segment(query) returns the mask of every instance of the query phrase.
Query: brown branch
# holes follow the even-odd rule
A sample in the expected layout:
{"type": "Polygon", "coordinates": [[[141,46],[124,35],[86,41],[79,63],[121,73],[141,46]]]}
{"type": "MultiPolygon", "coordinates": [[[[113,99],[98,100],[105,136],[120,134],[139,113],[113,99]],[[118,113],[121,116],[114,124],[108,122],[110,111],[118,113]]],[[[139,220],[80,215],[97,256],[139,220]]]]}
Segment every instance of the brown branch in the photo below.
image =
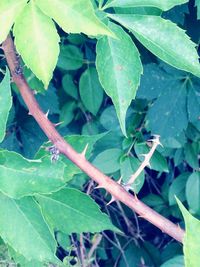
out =
{"type": "Polygon", "coordinates": [[[29,112],[35,119],[41,128],[50,140],[58,150],[68,158],[75,164],[84,172],[115,198],[123,203],[138,214],[143,218],[150,222],[157,227],[178,241],[183,243],[184,232],[181,228],[159,214],[152,209],[130,194],[119,184],[101,172],[90,163],[86,159],[83,154],[77,153],[60,135],[57,131],[52,123],[48,119],[43,112],[39,106],[34,96],[33,91],[29,87],[23,75],[19,70],[19,64],[14,45],[12,38],[9,35],[2,46],[4,51],[7,62],[10,69],[13,80],[19,89],[21,95],[29,110],[29,112]]]}

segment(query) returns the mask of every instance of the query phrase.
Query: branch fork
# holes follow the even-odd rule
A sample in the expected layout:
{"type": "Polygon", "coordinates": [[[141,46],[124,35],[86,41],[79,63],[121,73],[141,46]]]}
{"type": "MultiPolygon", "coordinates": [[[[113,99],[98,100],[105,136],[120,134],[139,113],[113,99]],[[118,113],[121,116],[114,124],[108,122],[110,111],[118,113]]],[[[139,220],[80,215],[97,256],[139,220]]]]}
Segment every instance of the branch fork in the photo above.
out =
{"type": "MultiPolygon", "coordinates": [[[[142,154],[140,155],[144,157],[144,160],[139,167],[136,172],[132,175],[131,176],[129,180],[126,184],[123,184],[122,179],[122,177],[120,177],[120,179],[116,182],[120,185],[128,192],[130,190],[132,190],[132,186],[135,181],[137,178],[145,168],[146,167],[147,167],[151,168],[150,161],[158,145],[162,145],[160,141],[160,136],[158,135],[153,135],[153,139],[147,140],[150,141],[151,141],[153,145],[152,146],[150,150],[147,154],[142,154]]],[[[109,205],[115,201],[117,201],[117,199],[116,198],[112,196],[110,201],[106,204],[109,205]]],[[[135,196],[137,199],[136,193],[135,196]]],[[[97,188],[99,188],[98,186],[97,188]]]]}

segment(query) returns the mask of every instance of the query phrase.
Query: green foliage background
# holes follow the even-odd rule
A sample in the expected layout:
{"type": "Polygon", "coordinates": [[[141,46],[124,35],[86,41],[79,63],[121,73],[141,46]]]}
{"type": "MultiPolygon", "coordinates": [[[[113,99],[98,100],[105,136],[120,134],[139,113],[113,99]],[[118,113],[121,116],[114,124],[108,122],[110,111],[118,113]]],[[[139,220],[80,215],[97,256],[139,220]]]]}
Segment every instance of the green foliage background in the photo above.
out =
{"type": "MultiPolygon", "coordinates": [[[[65,34],[65,25],[57,28],[60,38],[60,55],[49,86],[50,76],[42,72],[43,67],[38,71],[36,66],[48,58],[49,72],[53,72],[53,66],[58,50],[58,45],[54,46],[53,40],[57,38],[57,33],[51,34],[49,49],[55,50],[51,59],[46,51],[45,37],[39,37],[43,52],[41,58],[35,55],[36,62],[32,70],[24,66],[24,72],[30,86],[39,93],[35,96],[45,113],[49,110],[49,117],[52,122],[63,121],[58,130],[74,148],[80,152],[89,144],[87,158],[104,173],[111,175],[116,181],[121,175],[125,183],[143,159],[140,155],[148,152],[149,148],[146,142],[152,134],[160,134],[163,148],[159,147],[151,160],[151,169],[147,168],[138,178],[132,188],[144,202],[164,216],[184,227],[183,218],[174,195],[181,201],[196,218],[200,218],[200,182],[199,163],[200,141],[200,82],[198,77],[200,72],[196,65],[187,65],[192,47],[186,51],[175,61],[167,58],[157,46],[148,50],[148,38],[141,37],[139,17],[135,16],[135,26],[133,31],[128,20],[123,20],[123,15],[110,14],[112,20],[121,23],[124,28],[112,22],[108,22],[108,27],[95,22],[100,34],[108,35],[94,40],[92,29],[86,27],[91,38],[83,34],[65,34]],[[130,83],[123,84],[122,64],[130,83]],[[116,44],[117,40],[112,38],[113,34],[117,35],[121,42],[121,51],[116,44]],[[175,69],[177,62],[181,62],[179,69],[175,69]],[[156,57],[153,53],[172,66],[165,63],[156,57]],[[32,72],[32,71],[44,82],[42,83],[32,72]],[[143,72],[141,80],[137,77],[143,72]],[[129,85],[131,90],[124,90],[129,85]],[[112,89],[117,87],[117,93],[112,89]]],[[[87,261],[88,266],[95,266],[95,260],[102,266],[155,266],[170,267],[184,266],[182,246],[119,203],[105,206],[110,197],[102,190],[92,190],[90,195],[100,206],[102,211],[108,214],[113,224],[91,199],[79,191],[86,192],[90,186],[94,186],[85,174],[81,173],[73,164],[63,157],[54,165],[49,164],[50,157],[44,148],[47,140],[34,119],[30,116],[16,86],[12,84],[13,104],[8,118],[6,136],[0,132],[1,148],[6,150],[0,151],[0,172],[1,180],[0,209],[2,214],[0,218],[0,233],[2,233],[0,263],[9,261],[9,255],[23,266],[43,266],[44,260],[60,264],[53,255],[56,250],[58,258],[64,261],[65,266],[80,266],[80,232],[91,232],[83,237],[87,252],[97,238],[102,235],[100,243],[93,257],[87,261]],[[7,211],[12,213],[18,233],[13,229],[13,222],[7,211]],[[19,233],[28,237],[24,241],[17,239],[19,233]],[[28,246],[27,243],[29,232],[33,233],[28,246]],[[23,174],[24,166],[31,171],[23,174]],[[11,231],[13,236],[8,239],[7,233],[11,231]],[[106,229],[111,231],[95,234],[106,229]],[[33,213],[27,213],[30,206],[33,213]],[[18,252],[12,248],[21,247],[18,252]],[[12,187],[12,179],[17,180],[12,187]],[[35,223],[41,222],[39,229],[35,223]],[[9,254],[5,248],[7,242],[9,254]],[[37,162],[41,157],[43,162],[37,162]],[[37,182],[33,182],[35,176],[37,182]],[[67,184],[67,188],[61,189],[67,184]]],[[[171,20],[185,30],[194,43],[200,44],[200,1],[196,0],[174,8],[163,13],[162,17],[171,20]]],[[[115,12],[127,14],[161,14],[162,5],[157,8],[145,7],[129,7],[122,9],[119,5],[129,1],[108,1],[119,3],[115,7],[115,12]]],[[[31,38],[32,33],[24,25],[32,23],[26,13],[14,27],[18,52],[22,51],[27,44],[20,41],[21,26],[26,29],[27,38],[31,38]]],[[[167,48],[169,53],[173,54],[180,42],[190,42],[181,37],[170,40],[175,45],[167,48]]],[[[6,63],[1,52],[0,68],[4,74],[6,63]]],[[[42,22],[46,31],[50,31],[49,24],[34,11],[42,22]]],[[[7,89],[4,85],[10,79],[8,70],[0,87],[7,89]]],[[[97,14],[106,24],[108,19],[103,17],[104,13],[96,10],[97,14]]],[[[24,60],[28,66],[32,57],[27,53],[24,60]]],[[[156,17],[158,26],[165,27],[160,17],[156,17]]],[[[40,3],[41,10],[45,9],[45,1],[35,1],[40,3]]],[[[170,23],[171,31],[164,34],[178,33],[170,23]]],[[[34,43],[29,46],[33,54],[36,48],[34,43]]],[[[0,89],[0,99],[6,95],[0,89]]],[[[98,1],[93,1],[93,7],[97,8],[98,1]]],[[[4,110],[4,117],[8,116],[8,110],[4,110]]],[[[192,235],[196,235],[195,230],[190,228],[192,235]]],[[[10,95],[6,105],[10,107],[10,95]]],[[[52,8],[52,16],[57,16],[52,8]]],[[[182,207],[183,216],[187,216],[182,207]]],[[[153,24],[155,21],[146,21],[153,24]]]]}

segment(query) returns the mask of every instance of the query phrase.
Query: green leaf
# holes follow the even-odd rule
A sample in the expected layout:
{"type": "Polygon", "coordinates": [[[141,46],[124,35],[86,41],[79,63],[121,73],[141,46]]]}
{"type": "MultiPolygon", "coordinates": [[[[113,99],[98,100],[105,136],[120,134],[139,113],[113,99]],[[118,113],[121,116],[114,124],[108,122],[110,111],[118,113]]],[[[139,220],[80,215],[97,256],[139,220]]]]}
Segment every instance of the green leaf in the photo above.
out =
{"type": "Polygon", "coordinates": [[[100,122],[103,127],[107,130],[110,131],[114,131],[121,135],[122,135],[120,128],[119,121],[118,119],[113,105],[106,107],[103,111],[100,117],[100,122]]]}
{"type": "Polygon", "coordinates": [[[154,103],[150,108],[147,115],[147,125],[150,129],[153,134],[159,134],[162,139],[176,136],[180,134],[183,130],[187,128],[188,122],[186,108],[187,90],[183,83],[178,81],[174,81],[164,88],[164,90],[161,95],[154,103]]]}
{"type": "MultiPolygon", "coordinates": [[[[137,158],[131,157],[126,157],[124,161],[121,162],[120,166],[120,170],[121,176],[123,180],[124,184],[126,184],[130,178],[136,171],[139,167],[140,166],[140,162],[137,158]]],[[[144,183],[145,178],[144,175],[144,171],[141,171],[143,172],[139,175],[131,186],[134,193],[138,194],[144,183]]]]}
{"type": "Polygon", "coordinates": [[[45,262],[55,262],[55,258],[54,253],[55,253],[56,243],[53,236],[44,220],[39,207],[37,203],[30,197],[24,198],[20,200],[15,200],[8,197],[0,193],[0,208],[1,212],[0,221],[0,234],[3,239],[5,243],[7,243],[17,252],[24,256],[28,260],[35,260],[45,262]]]}
{"type": "Polygon", "coordinates": [[[189,177],[186,184],[186,195],[187,201],[191,210],[192,213],[195,213],[200,214],[200,172],[193,172],[189,177]]]}
{"type": "Polygon", "coordinates": [[[152,7],[131,7],[133,8],[129,7],[127,8],[119,7],[115,7],[115,9],[114,7],[115,13],[120,14],[133,14],[150,15],[156,15],[158,16],[162,14],[162,11],[160,9],[152,7]]]}
{"type": "Polygon", "coordinates": [[[109,173],[113,173],[119,170],[120,168],[120,166],[119,159],[122,154],[122,152],[121,150],[116,148],[112,148],[104,151],[96,156],[96,157],[93,161],[93,165],[95,166],[103,172],[109,174],[109,173]]]}
{"type": "Polygon", "coordinates": [[[163,250],[161,254],[161,258],[162,262],[165,262],[171,259],[176,257],[177,255],[181,255],[181,257],[183,253],[182,249],[182,245],[181,247],[180,243],[176,242],[171,242],[173,243],[168,243],[165,247],[165,249],[163,250]]]}
{"type": "Polygon", "coordinates": [[[0,3],[0,44],[5,40],[15,20],[19,14],[26,4],[27,1],[25,0],[17,0],[19,1],[13,0],[1,0],[0,3]]]}
{"type": "Polygon", "coordinates": [[[87,109],[89,111],[94,115],[96,115],[102,103],[103,99],[103,91],[101,85],[99,81],[97,72],[95,68],[93,67],[89,67],[81,76],[80,80],[79,85],[80,96],[82,101],[84,105],[87,109]]]}
{"type": "Polygon", "coordinates": [[[198,262],[200,262],[200,252],[199,254],[200,248],[200,221],[198,220],[189,213],[185,208],[181,202],[177,199],[177,202],[184,218],[186,230],[186,233],[184,237],[184,248],[183,246],[184,253],[185,267],[196,267],[198,262]]]}
{"type": "Polygon", "coordinates": [[[199,98],[200,92],[199,85],[195,87],[197,88],[191,87],[189,89],[187,101],[187,104],[188,114],[190,122],[194,123],[195,124],[199,121],[200,113],[200,96],[199,98]]]}
{"type": "Polygon", "coordinates": [[[199,159],[198,157],[200,149],[200,145],[199,140],[198,142],[188,143],[190,142],[186,143],[186,144],[184,148],[185,158],[186,162],[193,168],[195,169],[199,169],[199,159]]]}
{"type": "Polygon", "coordinates": [[[175,24],[170,21],[161,18],[157,16],[141,15],[119,15],[109,14],[109,17],[113,19],[131,31],[140,42],[155,55],[167,63],[179,69],[187,71],[199,77],[200,77],[200,67],[198,59],[198,55],[195,48],[196,44],[192,42],[182,29],[175,24]]]}
{"type": "Polygon", "coordinates": [[[117,230],[110,221],[108,216],[100,211],[98,205],[87,195],[75,189],[66,188],[60,191],[50,195],[41,195],[36,197],[42,209],[42,212],[46,220],[52,229],[61,231],[66,234],[88,232],[99,232],[108,229],[116,231],[117,230]]]}
{"type": "Polygon", "coordinates": [[[167,261],[163,264],[162,263],[161,267],[184,267],[184,257],[180,255],[179,255],[177,256],[176,256],[167,261]]]}
{"type": "Polygon", "coordinates": [[[130,7],[139,7],[143,6],[147,7],[147,6],[151,7],[155,7],[160,9],[164,11],[166,11],[174,7],[174,6],[183,4],[189,1],[187,0],[161,0],[163,1],[157,0],[113,0],[107,4],[103,7],[103,9],[111,7],[125,7],[123,8],[130,7]]]}
{"type": "Polygon", "coordinates": [[[20,267],[44,267],[44,264],[40,262],[35,260],[29,261],[23,256],[15,251],[12,247],[9,246],[8,249],[9,249],[9,253],[12,258],[12,260],[13,258],[15,262],[17,265],[18,263],[20,267]]]}
{"type": "MultiPolygon", "coordinates": [[[[49,158],[43,158],[39,160],[29,160],[22,157],[21,155],[14,152],[10,152],[3,149],[0,153],[0,174],[1,172],[0,181],[0,191],[11,197],[15,198],[19,198],[28,195],[33,195],[36,193],[49,193],[55,191],[64,186],[66,179],[64,179],[64,172],[65,166],[62,162],[58,161],[56,164],[52,164],[49,158]]],[[[68,181],[70,178],[68,176],[68,181]]]]}
{"type": "MultiPolygon", "coordinates": [[[[46,137],[45,135],[37,123],[32,116],[28,116],[26,120],[23,120],[20,126],[19,131],[21,141],[20,146],[22,145],[23,147],[23,156],[26,158],[32,159],[39,148],[46,139],[46,137]]],[[[11,150],[10,149],[6,147],[7,150],[11,150]]],[[[20,152],[19,153],[22,151],[20,150],[19,149],[20,152]]]]}
{"type": "Polygon", "coordinates": [[[175,178],[170,186],[169,191],[169,204],[171,205],[175,205],[176,203],[175,195],[176,196],[183,202],[184,200],[185,202],[185,189],[187,180],[190,174],[189,172],[186,172],[179,175],[179,176],[175,178]]]}
{"type": "Polygon", "coordinates": [[[47,90],[42,94],[36,94],[35,98],[39,104],[40,108],[46,113],[48,112],[49,115],[55,114],[59,114],[60,110],[59,105],[59,101],[57,93],[57,88],[56,88],[51,84],[50,84],[47,90]]]}
{"type": "Polygon", "coordinates": [[[10,85],[10,74],[7,68],[4,78],[0,84],[0,143],[2,142],[5,136],[6,126],[7,121],[8,119],[9,112],[11,108],[12,104],[11,90],[10,85]]]}
{"type": "Polygon", "coordinates": [[[61,127],[63,127],[67,125],[73,120],[74,116],[74,112],[77,107],[77,105],[75,101],[68,101],[68,103],[67,101],[63,107],[62,107],[60,112],[59,121],[62,122],[61,127]]]}
{"type": "Polygon", "coordinates": [[[195,0],[195,4],[197,8],[197,18],[199,21],[200,17],[200,0],[195,0]]]}
{"type": "Polygon", "coordinates": [[[25,63],[33,72],[44,84],[45,88],[47,88],[50,80],[51,80],[53,73],[55,67],[57,62],[59,51],[59,36],[52,20],[41,12],[39,8],[34,4],[34,1],[30,1],[27,5],[16,21],[14,27],[15,43],[17,50],[22,57],[25,63]]]}
{"type": "Polygon", "coordinates": [[[90,0],[80,0],[76,1],[66,0],[36,0],[36,3],[46,15],[54,19],[63,30],[68,33],[84,33],[88,35],[103,35],[114,36],[107,26],[102,23],[96,16],[92,5],[90,0]]]}
{"type": "Polygon", "coordinates": [[[149,100],[153,100],[157,98],[161,95],[163,94],[163,90],[165,90],[166,86],[170,86],[168,84],[172,81],[172,77],[157,64],[155,63],[151,63],[149,64],[145,64],[144,67],[144,74],[142,75],[140,85],[138,89],[136,98],[146,99],[149,100]]]}
{"type": "Polygon", "coordinates": [[[111,97],[115,107],[122,131],[126,137],[125,119],[127,110],[131,102],[135,97],[136,93],[140,80],[140,76],[142,72],[142,66],[138,50],[129,36],[121,27],[109,22],[109,27],[116,35],[118,39],[108,38],[110,37],[104,37],[99,40],[97,44],[97,51],[96,66],[100,81],[106,93],[111,97]]]}
{"type": "Polygon", "coordinates": [[[155,207],[161,205],[159,206],[164,206],[165,204],[165,202],[163,198],[162,197],[155,194],[150,193],[150,195],[149,193],[146,197],[142,198],[142,201],[146,204],[152,207],[155,207]]]}
{"type": "Polygon", "coordinates": [[[148,266],[155,266],[150,256],[150,255],[145,248],[141,246],[142,247],[137,246],[132,240],[129,245],[124,248],[124,256],[121,256],[120,259],[118,266],[119,267],[123,267],[127,266],[134,267],[138,267],[144,265],[143,263],[145,262],[145,265],[148,266]]]}
{"type": "Polygon", "coordinates": [[[58,67],[64,70],[75,70],[81,68],[83,64],[83,54],[79,48],[73,45],[64,45],[66,46],[61,46],[60,54],[58,59],[57,66],[58,67]]]}
{"type": "Polygon", "coordinates": [[[62,86],[65,92],[73,98],[77,100],[78,98],[78,92],[77,88],[74,83],[73,80],[72,76],[68,74],[67,74],[63,76],[62,81],[62,86]]]}

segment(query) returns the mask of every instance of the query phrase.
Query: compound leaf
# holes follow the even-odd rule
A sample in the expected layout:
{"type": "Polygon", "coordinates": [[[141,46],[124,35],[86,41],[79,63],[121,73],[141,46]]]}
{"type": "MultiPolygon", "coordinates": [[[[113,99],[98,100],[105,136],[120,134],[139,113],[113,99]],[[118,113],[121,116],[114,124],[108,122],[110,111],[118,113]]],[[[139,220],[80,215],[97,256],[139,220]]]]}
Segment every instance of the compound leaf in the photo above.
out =
{"type": "Polygon", "coordinates": [[[167,63],[179,69],[187,71],[199,77],[200,77],[200,67],[198,59],[199,58],[197,52],[195,48],[196,44],[192,42],[182,29],[175,24],[158,16],[142,15],[119,15],[109,14],[109,17],[113,19],[131,31],[140,42],[155,55],[167,63]]]}

